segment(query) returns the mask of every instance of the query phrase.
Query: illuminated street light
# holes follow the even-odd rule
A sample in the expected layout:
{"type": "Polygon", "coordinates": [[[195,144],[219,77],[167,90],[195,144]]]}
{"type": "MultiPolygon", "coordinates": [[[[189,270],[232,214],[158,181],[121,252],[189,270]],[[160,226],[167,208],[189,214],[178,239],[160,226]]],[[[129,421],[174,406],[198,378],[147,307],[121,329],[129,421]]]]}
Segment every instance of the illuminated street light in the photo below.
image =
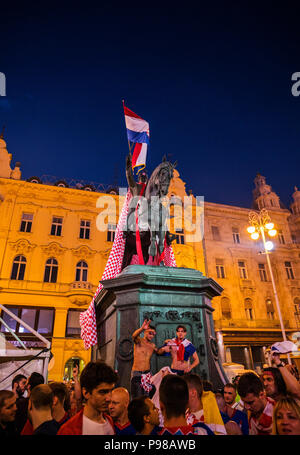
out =
{"type": "MultiPolygon", "coordinates": [[[[277,232],[274,228],[274,223],[272,223],[269,215],[266,209],[262,209],[259,213],[255,212],[250,212],[249,215],[250,226],[246,229],[251,235],[251,239],[257,240],[261,236],[262,238],[268,266],[270,274],[273,290],[282,332],[283,340],[287,341],[286,335],[282,318],[280,306],[277,292],[276,288],[269,255],[274,246],[271,241],[266,241],[265,233],[267,232],[269,236],[274,237],[277,232]]],[[[291,364],[290,354],[287,355],[289,364],[291,364]]]]}
{"type": "Polygon", "coordinates": [[[268,235],[272,237],[273,237],[277,234],[277,230],[276,229],[272,229],[268,231],[268,235]]]}
{"type": "Polygon", "coordinates": [[[255,232],[255,227],[253,226],[251,226],[247,228],[248,233],[252,234],[253,233],[255,232]]]}
{"type": "Polygon", "coordinates": [[[265,247],[267,251],[271,251],[272,250],[274,246],[273,242],[269,241],[268,241],[266,242],[265,243],[265,247]]]}

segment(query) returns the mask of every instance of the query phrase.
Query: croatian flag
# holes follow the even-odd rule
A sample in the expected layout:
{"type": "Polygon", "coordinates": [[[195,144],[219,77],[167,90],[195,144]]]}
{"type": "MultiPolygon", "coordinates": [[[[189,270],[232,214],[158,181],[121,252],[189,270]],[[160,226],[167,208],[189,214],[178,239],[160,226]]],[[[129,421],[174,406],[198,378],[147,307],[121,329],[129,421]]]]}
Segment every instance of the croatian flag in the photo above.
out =
{"type": "Polygon", "coordinates": [[[140,166],[145,167],[146,163],[147,147],[149,143],[149,123],[141,118],[141,117],[126,107],[123,102],[128,141],[135,144],[133,152],[132,161],[132,167],[134,168],[140,166]]]}

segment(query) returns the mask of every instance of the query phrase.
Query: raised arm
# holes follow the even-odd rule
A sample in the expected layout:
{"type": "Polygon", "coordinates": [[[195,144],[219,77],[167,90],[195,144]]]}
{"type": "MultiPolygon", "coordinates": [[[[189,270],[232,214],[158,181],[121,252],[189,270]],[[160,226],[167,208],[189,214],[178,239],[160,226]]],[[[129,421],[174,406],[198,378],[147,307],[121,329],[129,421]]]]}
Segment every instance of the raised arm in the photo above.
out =
{"type": "Polygon", "coordinates": [[[73,369],[74,388],[74,394],[76,401],[77,406],[77,410],[81,410],[80,409],[82,405],[82,399],[81,388],[78,376],[79,371],[78,370],[78,365],[76,365],[73,369]]]}
{"type": "Polygon", "coordinates": [[[149,320],[145,319],[141,327],[135,331],[132,335],[133,340],[135,343],[138,342],[139,335],[145,330],[147,330],[149,327],[151,320],[149,320]]]}
{"type": "Polygon", "coordinates": [[[297,380],[295,376],[290,372],[288,366],[286,366],[282,363],[280,359],[280,355],[277,353],[273,353],[272,356],[272,364],[278,368],[285,383],[288,392],[297,398],[300,399],[300,384],[297,380]]]}

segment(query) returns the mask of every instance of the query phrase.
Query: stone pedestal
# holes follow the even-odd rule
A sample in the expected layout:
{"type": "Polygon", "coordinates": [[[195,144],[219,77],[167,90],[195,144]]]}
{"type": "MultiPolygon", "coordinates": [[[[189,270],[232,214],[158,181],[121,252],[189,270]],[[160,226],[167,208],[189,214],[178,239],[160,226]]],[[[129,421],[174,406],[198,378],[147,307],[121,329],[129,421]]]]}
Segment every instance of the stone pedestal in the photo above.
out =
{"type": "MultiPolygon", "coordinates": [[[[211,381],[216,389],[221,387],[227,382],[227,378],[219,360],[217,343],[212,315],[211,298],[220,295],[223,290],[219,284],[212,279],[206,277],[199,271],[192,269],[152,266],[132,265],[125,268],[117,278],[102,281],[104,287],[97,297],[96,302],[96,313],[98,337],[98,347],[100,354],[100,358],[117,370],[120,377],[120,382],[125,388],[130,388],[130,375],[133,358],[133,350],[132,333],[141,326],[146,317],[151,319],[157,333],[154,341],[157,347],[161,347],[165,339],[174,337],[176,326],[182,323],[187,329],[187,337],[196,347],[200,363],[193,371],[203,378],[211,381]]],[[[151,372],[155,373],[164,366],[171,364],[171,357],[153,354],[151,362],[151,372]]]]}

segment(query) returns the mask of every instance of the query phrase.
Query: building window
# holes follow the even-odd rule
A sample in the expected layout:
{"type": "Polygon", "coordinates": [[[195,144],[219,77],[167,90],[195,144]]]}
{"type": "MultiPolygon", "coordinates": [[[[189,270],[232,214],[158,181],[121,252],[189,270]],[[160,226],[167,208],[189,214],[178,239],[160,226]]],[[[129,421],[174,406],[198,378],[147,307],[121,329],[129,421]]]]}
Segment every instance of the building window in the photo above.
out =
{"type": "Polygon", "coordinates": [[[31,232],[33,218],[33,214],[23,213],[22,216],[20,230],[22,232],[31,232]]]}
{"type": "Polygon", "coordinates": [[[230,299],[226,297],[222,297],[221,300],[221,305],[222,317],[225,319],[231,319],[231,312],[230,299]]]}
{"type": "Polygon", "coordinates": [[[272,301],[270,300],[272,299],[267,299],[266,302],[266,307],[267,315],[268,319],[273,320],[274,320],[275,316],[275,313],[272,301]]]}
{"type": "Polygon", "coordinates": [[[244,261],[238,261],[239,273],[240,278],[243,279],[247,279],[247,271],[246,266],[244,261]]]}
{"type": "Polygon", "coordinates": [[[283,233],[281,229],[279,229],[278,232],[278,239],[280,244],[285,244],[285,241],[283,233]]]}
{"type": "Polygon", "coordinates": [[[68,312],[66,328],[66,337],[80,338],[81,329],[80,326],[80,319],[79,319],[81,311],[77,310],[70,309],[68,312]]]}
{"type": "Polygon", "coordinates": [[[82,261],[81,261],[77,263],[76,268],[76,276],[75,281],[80,282],[86,282],[87,280],[88,266],[86,262],[82,261]]]}
{"type": "Polygon", "coordinates": [[[183,229],[175,229],[176,241],[177,244],[185,244],[184,231],[183,229]]]}
{"type": "MultiPolygon", "coordinates": [[[[5,306],[8,310],[27,324],[37,332],[47,336],[52,335],[53,330],[54,318],[54,308],[26,307],[17,307],[5,306]]],[[[1,317],[3,320],[13,332],[20,335],[24,334],[28,334],[31,336],[33,336],[30,331],[2,310],[1,317]]],[[[10,332],[4,324],[1,324],[0,329],[1,332],[10,332]]]]}
{"type": "Polygon", "coordinates": [[[81,220],[80,223],[80,229],[79,238],[82,239],[90,239],[90,221],[86,220],[81,220]]]}
{"type": "Polygon", "coordinates": [[[239,244],[240,244],[240,236],[238,228],[232,228],[232,232],[233,238],[234,243],[239,244]]]}
{"type": "Polygon", "coordinates": [[[61,236],[62,226],[63,218],[59,217],[53,217],[52,221],[51,230],[51,231],[50,235],[59,236],[61,236]]]}
{"type": "Polygon", "coordinates": [[[223,259],[216,259],[216,268],[217,278],[224,278],[226,277],[225,274],[224,262],[223,259]]]}
{"type": "Polygon", "coordinates": [[[18,256],[14,259],[13,264],[11,276],[12,281],[13,280],[24,280],[24,277],[26,265],[26,259],[24,256],[20,255],[21,256],[18,256]]]}
{"type": "Polygon", "coordinates": [[[295,278],[291,262],[289,261],[284,262],[287,276],[288,279],[295,279],[295,278]]]}
{"type": "Polygon", "coordinates": [[[244,302],[245,311],[246,315],[246,318],[249,320],[253,320],[254,318],[252,303],[252,300],[250,298],[246,298],[244,302]]]}
{"type": "Polygon", "coordinates": [[[220,235],[219,228],[218,226],[211,226],[211,228],[213,240],[220,241],[221,239],[220,235]]]}
{"type": "Polygon", "coordinates": [[[44,282],[55,283],[56,283],[57,279],[58,267],[58,263],[56,259],[55,258],[51,258],[46,261],[44,276],[44,282]]]}
{"type": "Polygon", "coordinates": [[[260,280],[266,282],[267,280],[267,275],[265,267],[265,264],[263,263],[259,263],[258,266],[259,270],[260,280]]]}
{"type": "Polygon", "coordinates": [[[294,313],[297,325],[297,326],[300,325],[300,298],[296,297],[294,300],[294,313]]]}
{"type": "Polygon", "coordinates": [[[113,242],[115,238],[116,225],[110,224],[108,224],[107,237],[107,241],[109,242],[113,242]]]}
{"type": "Polygon", "coordinates": [[[292,242],[293,244],[297,244],[297,238],[295,234],[291,234],[292,242]]]}

